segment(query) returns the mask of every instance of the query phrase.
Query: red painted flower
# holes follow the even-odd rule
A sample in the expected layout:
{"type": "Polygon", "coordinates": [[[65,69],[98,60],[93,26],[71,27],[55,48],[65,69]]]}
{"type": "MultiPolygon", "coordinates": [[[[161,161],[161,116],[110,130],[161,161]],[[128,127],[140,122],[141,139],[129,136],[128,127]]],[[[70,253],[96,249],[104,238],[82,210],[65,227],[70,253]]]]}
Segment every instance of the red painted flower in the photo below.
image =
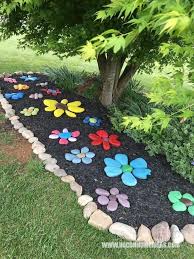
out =
{"type": "Polygon", "coordinates": [[[56,89],[45,88],[40,90],[42,90],[42,91],[49,95],[56,96],[60,94],[61,94],[61,92],[58,88],[56,89]]]}
{"type": "Polygon", "coordinates": [[[108,133],[104,130],[99,130],[95,133],[91,133],[87,136],[92,140],[91,144],[94,145],[102,145],[104,150],[109,150],[111,147],[111,145],[115,147],[119,147],[121,144],[122,143],[118,140],[118,136],[114,134],[108,135],[108,133]]]}

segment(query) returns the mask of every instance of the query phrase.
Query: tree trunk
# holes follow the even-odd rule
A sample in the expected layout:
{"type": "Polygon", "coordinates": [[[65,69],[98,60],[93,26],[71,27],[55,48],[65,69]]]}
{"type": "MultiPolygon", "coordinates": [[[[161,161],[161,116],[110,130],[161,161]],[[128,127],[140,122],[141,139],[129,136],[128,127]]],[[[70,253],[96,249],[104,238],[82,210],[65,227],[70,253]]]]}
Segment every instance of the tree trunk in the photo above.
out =
{"type": "Polygon", "coordinates": [[[100,98],[101,103],[105,106],[109,106],[114,102],[118,101],[119,98],[123,91],[126,87],[128,83],[136,71],[136,66],[134,65],[127,65],[122,73],[121,72],[125,61],[125,57],[119,56],[112,54],[100,54],[97,60],[103,86],[102,91],[100,98]]]}
{"type": "Polygon", "coordinates": [[[136,72],[137,70],[137,66],[134,64],[129,64],[131,65],[127,65],[119,79],[119,80],[116,87],[114,88],[113,97],[114,102],[117,102],[121,95],[128,85],[129,82],[132,78],[136,72]]]}

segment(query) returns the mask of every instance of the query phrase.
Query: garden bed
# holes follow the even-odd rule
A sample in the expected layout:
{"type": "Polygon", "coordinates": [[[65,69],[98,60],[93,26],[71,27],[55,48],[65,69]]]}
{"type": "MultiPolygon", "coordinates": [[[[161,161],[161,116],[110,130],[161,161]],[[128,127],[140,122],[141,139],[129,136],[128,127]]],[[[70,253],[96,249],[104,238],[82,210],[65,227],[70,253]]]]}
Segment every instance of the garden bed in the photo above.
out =
{"type": "MultiPolygon", "coordinates": [[[[162,221],[166,221],[170,224],[175,224],[182,228],[185,224],[194,223],[194,217],[187,212],[177,212],[172,209],[172,205],[168,199],[168,193],[171,191],[179,191],[182,193],[189,193],[194,195],[194,186],[171,170],[169,165],[163,156],[150,157],[146,151],[144,145],[135,143],[133,140],[124,134],[117,134],[121,143],[121,147],[115,147],[111,146],[111,150],[105,151],[101,145],[97,146],[91,145],[91,139],[87,138],[90,133],[95,133],[100,129],[106,130],[110,134],[115,134],[112,129],[112,126],[108,118],[106,109],[102,107],[100,103],[96,101],[91,101],[75,94],[68,94],[63,91],[57,96],[51,96],[43,92],[43,98],[35,100],[29,98],[29,95],[36,92],[39,93],[44,88],[35,84],[46,81],[50,83],[46,87],[55,89],[53,82],[49,82],[47,77],[43,75],[35,74],[32,76],[37,76],[39,80],[32,82],[25,82],[18,76],[14,76],[18,84],[28,84],[30,89],[22,91],[25,93],[24,98],[15,101],[9,100],[24,126],[33,132],[36,137],[45,145],[47,152],[57,159],[60,168],[65,169],[68,174],[72,175],[83,188],[83,193],[89,195],[94,198],[99,208],[107,214],[110,215],[114,222],[118,221],[129,225],[133,227],[138,227],[142,224],[151,227],[162,221]],[[137,184],[131,187],[124,185],[121,180],[121,176],[113,177],[106,176],[104,169],[105,167],[104,158],[114,158],[117,153],[126,154],[130,161],[139,157],[145,159],[152,174],[145,180],[137,179],[137,184]],[[59,102],[64,98],[73,101],[77,100],[81,101],[84,112],[78,114],[76,118],[71,118],[64,114],[58,118],[54,117],[53,112],[45,112],[45,106],[43,102],[44,99],[53,99],[59,102]],[[127,194],[130,204],[130,208],[125,208],[119,205],[117,210],[112,212],[107,210],[106,206],[100,205],[97,201],[98,196],[95,192],[96,188],[101,188],[109,190],[115,186],[122,193],[127,194]],[[80,149],[87,146],[95,155],[91,164],[75,164],[65,159],[65,153],[70,153],[74,149],[80,149]],[[80,131],[80,135],[75,142],[69,142],[68,145],[60,145],[58,139],[50,139],[49,136],[53,130],[57,130],[62,131],[65,127],[70,131],[80,131]],[[86,116],[93,116],[101,119],[102,123],[100,127],[94,127],[82,122],[86,116]],[[31,106],[39,108],[39,113],[35,116],[25,117],[20,111],[31,106]]],[[[14,84],[5,82],[1,78],[0,85],[3,94],[18,91],[13,88],[14,84]]]]}

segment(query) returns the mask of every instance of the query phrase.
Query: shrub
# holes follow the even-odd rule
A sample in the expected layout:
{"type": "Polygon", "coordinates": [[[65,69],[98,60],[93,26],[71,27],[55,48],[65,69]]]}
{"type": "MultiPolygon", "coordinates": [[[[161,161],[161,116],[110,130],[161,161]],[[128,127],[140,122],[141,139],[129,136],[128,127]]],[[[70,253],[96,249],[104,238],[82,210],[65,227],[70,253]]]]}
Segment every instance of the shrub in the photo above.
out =
{"type": "Polygon", "coordinates": [[[58,87],[64,89],[69,92],[71,92],[75,90],[75,89],[78,85],[83,83],[84,79],[83,80],[84,74],[84,72],[73,72],[69,70],[68,70],[66,66],[62,66],[64,67],[57,68],[47,67],[45,70],[45,71],[48,75],[48,77],[56,83],[58,87]]]}
{"type": "Polygon", "coordinates": [[[117,104],[118,108],[122,111],[125,111],[126,115],[137,115],[142,116],[149,112],[151,105],[148,105],[148,99],[147,97],[143,95],[144,90],[143,87],[140,82],[136,79],[132,79],[129,83],[127,87],[124,91],[119,99],[117,104]]]}
{"type": "Polygon", "coordinates": [[[137,142],[146,144],[146,149],[150,155],[164,154],[167,160],[171,165],[174,170],[185,178],[194,183],[194,166],[191,165],[191,161],[193,161],[194,157],[194,117],[181,124],[178,119],[174,119],[167,129],[161,133],[161,130],[156,128],[150,132],[146,133],[129,127],[125,129],[121,126],[122,121],[122,117],[127,114],[115,107],[111,107],[111,121],[115,130],[126,133],[129,137],[133,138],[137,142]]]}

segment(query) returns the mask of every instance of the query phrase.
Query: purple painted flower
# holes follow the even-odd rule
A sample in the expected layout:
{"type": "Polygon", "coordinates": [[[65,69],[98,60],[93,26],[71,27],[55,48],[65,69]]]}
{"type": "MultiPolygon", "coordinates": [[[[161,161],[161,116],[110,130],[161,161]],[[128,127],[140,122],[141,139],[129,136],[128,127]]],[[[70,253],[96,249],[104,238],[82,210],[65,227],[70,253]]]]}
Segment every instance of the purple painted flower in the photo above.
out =
{"type": "Polygon", "coordinates": [[[112,188],[108,191],[104,189],[100,188],[98,188],[94,191],[97,192],[95,193],[99,195],[97,199],[98,203],[104,206],[107,205],[107,210],[110,211],[116,211],[117,209],[119,204],[124,207],[129,208],[130,206],[130,204],[128,200],[128,196],[126,194],[120,193],[119,194],[119,190],[116,188],[112,188]]]}

